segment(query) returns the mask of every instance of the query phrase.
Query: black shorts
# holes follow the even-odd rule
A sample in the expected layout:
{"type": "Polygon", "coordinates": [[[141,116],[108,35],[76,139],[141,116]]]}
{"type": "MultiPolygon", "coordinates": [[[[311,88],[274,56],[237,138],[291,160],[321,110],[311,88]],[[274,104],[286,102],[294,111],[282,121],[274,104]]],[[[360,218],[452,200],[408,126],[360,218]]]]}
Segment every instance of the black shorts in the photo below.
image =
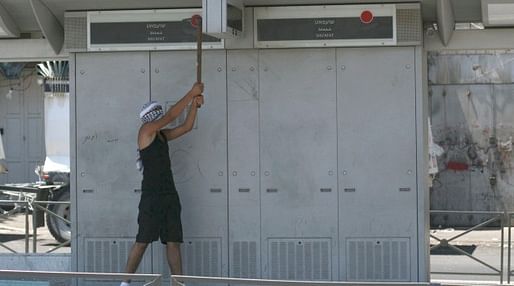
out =
{"type": "Polygon", "coordinates": [[[136,242],[149,243],[160,239],[163,244],[170,242],[183,243],[183,237],[181,219],[181,205],[177,192],[172,192],[164,194],[149,194],[143,192],[139,205],[138,224],[139,226],[138,233],[136,237],[136,242]]]}

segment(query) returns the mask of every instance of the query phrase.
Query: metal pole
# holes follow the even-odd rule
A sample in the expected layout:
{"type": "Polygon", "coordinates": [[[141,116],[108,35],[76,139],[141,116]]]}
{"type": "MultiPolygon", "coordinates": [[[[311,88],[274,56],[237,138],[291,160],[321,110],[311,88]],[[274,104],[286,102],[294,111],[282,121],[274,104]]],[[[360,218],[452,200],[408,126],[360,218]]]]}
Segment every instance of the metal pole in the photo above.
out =
{"type": "Polygon", "coordinates": [[[503,258],[504,252],[504,248],[503,250],[504,242],[504,225],[505,221],[507,218],[507,214],[505,211],[505,213],[502,217],[500,222],[501,228],[501,234],[500,253],[500,284],[503,284],[503,280],[504,262],[504,256],[503,258]]]}
{"type": "Polygon", "coordinates": [[[29,253],[29,218],[28,216],[29,210],[28,203],[25,207],[25,253],[29,253]]]}
{"type": "Polygon", "coordinates": [[[508,219],[509,224],[508,225],[508,256],[507,275],[507,283],[510,284],[511,272],[511,226],[512,220],[511,222],[512,216],[512,214],[509,214],[508,219]]]}
{"type": "Polygon", "coordinates": [[[36,208],[33,208],[33,217],[32,215],[33,221],[33,253],[36,253],[37,251],[37,222],[36,224],[37,217],[37,213],[36,208]]]}

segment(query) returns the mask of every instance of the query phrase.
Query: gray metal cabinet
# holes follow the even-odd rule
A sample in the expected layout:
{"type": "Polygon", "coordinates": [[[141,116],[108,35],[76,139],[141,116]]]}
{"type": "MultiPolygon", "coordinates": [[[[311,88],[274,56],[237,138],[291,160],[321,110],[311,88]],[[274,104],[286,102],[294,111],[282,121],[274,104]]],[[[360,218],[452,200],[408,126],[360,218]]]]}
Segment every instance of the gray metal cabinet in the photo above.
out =
{"type": "MultiPolygon", "coordinates": [[[[424,194],[418,191],[418,170],[422,156],[415,151],[421,140],[415,138],[420,126],[419,78],[416,60],[419,56],[414,47],[381,47],[377,48],[360,48],[209,50],[204,53],[205,104],[199,111],[194,129],[184,136],[170,142],[170,153],[176,185],[181,199],[184,240],[182,247],[183,269],[186,274],[198,275],[303,280],[321,280],[412,281],[417,279],[419,238],[418,207],[424,194]]],[[[140,122],[137,115],[141,105],[150,98],[161,102],[167,110],[188,91],[195,80],[195,51],[156,51],[146,52],[76,54],[76,107],[77,207],[78,269],[88,271],[122,271],[137,228],[136,219],[141,177],[135,169],[136,137],[140,122]]],[[[147,253],[139,270],[145,272],[170,273],[161,244],[154,244],[147,253]]],[[[176,127],[186,119],[187,111],[168,127],[176,127]]]]}
{"type": "Polygon", "coordinates": [[[229,206],[229,239],[230,277],[261,278],[261,260],[259,255],[261,251],[260,196],[259,182],[260,178],[259,157],[259,95],[258,52],[254,50],[244,50],[240,51],[227,51],[227,58],[228,130],[229,206]]]}
{"type": "Polygon", "coordinates": [[[260,121],[261,199],[261,236],[262,242],[261,253],[263,268],[263,277],[276,279],[317,280],[328,280],[337,279],[337,159],[335,155],[337,151],[335,49],[292,49],[290,50],[261,50],[259,54],[260,121]]]}
{"type": "MultiPolygon", "coordinates": [[[[77,54],[75,66],[76,88],[76,149],[77,159],[76,212],[78,217],[75,235],[79,241],[76,256],[78,260],[78,269],[82,271],[97,272],[109,271],[114,272],[123,271],[130,247],[137,230],[137,216],[141,176],[135,166],[137,143],[137,134],[140,123],[138,116],[140,106],[149,99],[149,57],[147,52],[129,52],[125,53],[99,53],[77,54]]],[[[148,250],[138,272],[151,272],[151,254],[148,250]]]]}
{"type": "Polygon", "coordinates": [[[416,104],[414,48],[382,48],[338,49],[337,54],[339,74],[338,79],[338,136],[339,180],[339,226],[340,234],[341,280],[351,280],[409,281],[416,279],[417,243],[416,130],[416,104]]]}
{"type": "MultiPolygon", "coordinates": [[[[176,185],[182,203],[182,222],[184,234],[184,243],[182,247],[183,272],[190,275],[223,276],[228,275],[227,204],[227,138],[226,51],[205,51],[203,61],[203,81],[205,85],[205,105],[198,110],[197,121],[193,130],[189,133],[169,143],[172,168],[176,185]]],[[[151,100],[157,100],[164,104],[167,109],[177,102],[191,87],[196,80],[195,63],[197,54],[193,51],[173,51],[169,52],[154,52],[150,53],[151,77],[151,100]]],[[[170,273],[161,247],[155,246],[155,272],[170,273]]],[[[183,122],[188,110],[168,127],[170,128],[177,126],[183,122]]]]}

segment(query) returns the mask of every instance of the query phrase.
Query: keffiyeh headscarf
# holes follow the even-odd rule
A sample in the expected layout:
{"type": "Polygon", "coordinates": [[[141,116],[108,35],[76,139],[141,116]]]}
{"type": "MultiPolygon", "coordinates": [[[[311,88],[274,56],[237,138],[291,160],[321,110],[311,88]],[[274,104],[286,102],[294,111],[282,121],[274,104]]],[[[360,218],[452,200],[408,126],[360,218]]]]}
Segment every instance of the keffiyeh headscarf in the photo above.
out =
{"type": "MultiPolygon", "coordinates": [[[[162,117],[163,113],[163,111],[162,107],[158,102],[154,101],[149,101],[142,106],[139,116],[143,123],[146,123],[151,122],[157,120],[162,117]]],[[[140,155],[139,150],[137,150],[136,167],[141,173],[142,173],[144,169],[140,155]]]]}
{"type": "Polygon", "coordinates": [[[150,101],[150,102],[145,103],[141,109],[139,116],[143,123],[146,123],[154,121],[158,119],[163,116],[163,111],[162,107],[158,102],[154,101],[150,101]]]}

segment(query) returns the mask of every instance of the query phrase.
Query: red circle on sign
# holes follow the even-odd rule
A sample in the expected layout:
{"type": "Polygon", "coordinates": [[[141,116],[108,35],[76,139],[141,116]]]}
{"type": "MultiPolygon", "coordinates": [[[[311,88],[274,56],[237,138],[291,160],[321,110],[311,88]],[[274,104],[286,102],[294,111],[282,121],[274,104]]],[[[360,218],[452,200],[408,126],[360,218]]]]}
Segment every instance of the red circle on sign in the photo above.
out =
{"type": "Polygon", "coordinates": [[[368,10],[366,10],[361,13],[360,18],[361,22],[365,24],[368,24],[372,22],[374,18],[374,16],[372,12],[368,10]]]}

